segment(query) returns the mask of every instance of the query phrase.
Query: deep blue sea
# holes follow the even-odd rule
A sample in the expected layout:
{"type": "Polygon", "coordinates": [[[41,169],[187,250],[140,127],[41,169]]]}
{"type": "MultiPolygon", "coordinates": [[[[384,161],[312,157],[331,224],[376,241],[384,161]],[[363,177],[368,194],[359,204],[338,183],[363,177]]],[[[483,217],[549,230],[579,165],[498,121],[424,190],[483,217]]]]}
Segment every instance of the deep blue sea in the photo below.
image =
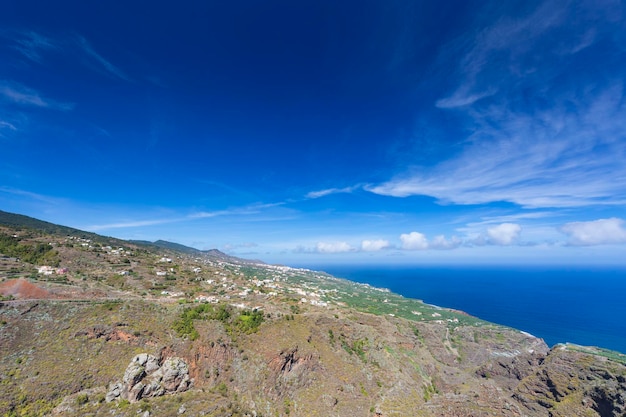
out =
{"type": "Polygon", "coordinates": [[[427,303],[461,310],[485,320],[523,330],[543,339],[551,346],[560,342],[569,342],[583,345],[598,346],[626,353],[626,268],[538,267],[426,267],[356,266],[318,265],[310,268],[327,272],[335,276],[388,289],[403,296],[420,299],[427,303]]]}

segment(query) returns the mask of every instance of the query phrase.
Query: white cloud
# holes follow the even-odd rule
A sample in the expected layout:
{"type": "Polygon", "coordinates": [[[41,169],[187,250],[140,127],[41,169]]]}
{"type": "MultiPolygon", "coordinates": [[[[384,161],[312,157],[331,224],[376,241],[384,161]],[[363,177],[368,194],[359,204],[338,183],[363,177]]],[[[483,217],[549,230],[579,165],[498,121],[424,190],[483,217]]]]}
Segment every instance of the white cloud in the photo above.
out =
{"type": "Polygon", "coordinates": [[[380,239],[376,240],[363,240],[361,243],[361,250],[365,252],[372,252],[381,250],[390,247],[390,244],[388,240],[380,239]]]}
{"type": "Polygon", "coordinates": [[[86,226],[84,230],[93,231],[99,231],[111,229],[128,228],[132,228],[148,226],[164,224],[178,222],[184,220],[179,218],[180,219],[163,219],[143,220],[123,222],[105,224],[86,226]]]}
{"type": "Polygon", "coordinates": [[[449,240],[443,235],[437,235],[430,241],[429,247],[433,249],[439,249],[443,250],[452,249],[458,248],[464,242],[456,236],[452,236],[449,240]]]}
{"type": "Polygon", "coordinates": [[[43,97],[36,91],[14,82],[4,81],[0,81],[0,95],[6,100],[16,104],[27,106],[46,108],[65,111],[73,109],[74,105],[73,103],[64,103],[43,97]]]}
{"type": "Polygon", "coordinates": [[[182,216],[183,215],[165,218],[141,220],[134,220],[104,224],[87,226],[85,228],[92,231],[100,230],[124,228],[131,228],[163,224],[176,223],[206,219],[224,216],[252,216],[260,213],[265,209],[282,205],[282,203],[274,204],[255,204],[238,208],[233,208],[228,210],[204,211],[196,212],[182,216]]]}
{"type": "Polygon", "coordinates": [[[64,199],[59,198],[37,193],[5,186],[0,186],[0,193],[5,193],[10,194],[14,196],[21,197],[25,197],[30,200],[46,203],[50,205],[60,206],[65,203],[64,199]]]}
{"type": "Polygon", "coordinates": [[[401,248],[407,250],[425,250],[429,248],[429,244],[427,239],[425,235],[421,233],[417,232],[412,232],[408,234],[401,234],[400,239],[402,243],[401,248]]]}
{"type": "MultiPolygon", "coordinates": [[[[464,137],[458,137],[450,155],[438,164],[408,168],[388,181],[365,188],[377,194],[401,197],[420,195],[432,196],[443,203],[481,204],[499,201],[511,202],[528,208],[549,207],[580,207],[599,204],[616,205],[626,203],[626,112],[625,89],[623,73],[624,51],[622,39],[615,36],[623,25],[623,7],[617,2],[582,2],[574,9],[566,2],[546,1],[524,13],[516,9],[516,15],[502,16],[507,7],[496,10],[488,6],[476,16],[473,26],[445,49],[455,53],[442,53],[436,65],[448,68],[458,82],[451,90],[442,92],[435,105],[441,108],[454,108],[454,112],[448,112],[450,117],[458,116],[459,128],[471,133],[464,137]],[[598,58],[592,61],[579,51],[598,58]],[[570,71],[578,66],[585,71],[570,71]]],[[[441,135],[432,120],[425,120],[431,123],[433,136],[441,135]]]]}
{"type": "Polygon", "coordinates": [[[130,77],[123,71],[102,55],[92,46],[86,38],[78,34],[55,36],[54,37],[43,35],[34,31],[8,31],[0,35],[13,41],[11,47],[28,59],[39,64],[43,63],[43,53],[47,51],[53,51],[58,54],[69,55],[79,59],[83,65],[90,67],[95,70],[125,81],[131,81],[130,77]]]}
{"type": "Polygon", "coordinates": [[[440,108],[452,108],[465,106],[470,105],[474,103],[483,98],[491,96],[495,94],[497,90],[493,89],[491,90],[478,93],[469,94],[465,91],[457,91],[453,96],[438,100],[437,99],[436,106],[440,108]]]}
{"type": "Polygon", "coordinates": [[[575,110],[559,107],[527,113],[515,112],[505,107],[492,107],[481,112],[475,111],[471,114],[478,126],[464,150],[459,154],[431,168],[417,168],[381,184],[364,188],[376,194],[400,197],[419,195],[433,196],[443,203],[468,204],[480,204],[501,201],[512,202],[527,208],[552,207],[579,207],[598,204],[614,205],[626,202],[626,133],[626,102],[622,100],[624,89],[620,82],[607,87],[600,95],[590,94],[586,97],[571,97],[570,101],[578,105],[575,110]]]}
{"type": "Polygon", "coordinates": [[[98,231],[112,229],[134,228],[148,226],[183,222],[229,215],[234,214],[244,214],[241,212],[222,210],[223,211],[205,212],[198,212],[190,214],[186,216],[176,216],[164,218],[137,220],[132,220],[119,222],[115,222],[104,224],[85,226],[85,229],[91,231],[98,231]]]}
{"type": "Polygon", "coordinates": [[[574,222],[568,223],[561,227],[561,231],[570,237],[569,245],[586,246],[608,244],[626,243],[626,229],[624,226],[624,220],[617,218],[610,218],[608,219],[600,219],[592,221],[582,222],[574,222]]]}
{"type": "Polygon", "coordinates": [[[505,223],[514,223],[520,221],[531,221],[549,218],[555,215],[554,211],[543,210],[541,211],[521,212],[512,214],[498,215],[486,215],[481,217],[479,221],[467,223],[467,227],[458,229],[456,230],[467,231],[474,231],[478,228],[482,229],[484,226],[505,223]]]}
{"type": "Polygon", "coordinates": [[[520,233],[522,229],[519,224],[511,223],[504,223],[487,229],[487,234],[491,243],[499,245],[510,245],[518,240],[520,233]]]}
{"type": "Polygon", "coordinates": [[[53,40],[45,36],[33,31],[19,32],[15,41],[14,49],[18,50],[23,55],[30,60],[38,63],[42,63],[42,52],[48,50],[52,50],[57,48],[57,46],[53,40]]]}
{"type": "Polygon", "coordinates": [[[213,218],[214,217],[230,214],[230,212],[225,210],[219,210],[221,211],[205,212],[206,211],[201,212],[197,212],[189,215],[188,218],[193,219],[213,218]]]}
{"type": "Polygon", "coordinates": [[[321,253],[340,253],[351,252],[355,250],[351,245],[346,242],[318,242],[316,246],[316,252],[321,253]]]}
{"type": "MultiPolygon", "coordinates": [[[[437,100],[436,106],[442,108],[450,108],[470,105],[483,98],[494,95],[498,88],[492,81],[493,75],[491,71],[495,66],[494,61],[506,59],[508,66],[497,65],[498,81],[501,81],[503,77],[519,70],[517,67],[527,52],[538,53],[539,48],[533,48],[538,43],[543,42],[543,35],[562,24],[567,15],[567,6],[558,2],[545,2],[529,15],[511,17],[503,16],[494,21],[490,26],[482,27],[477,31],[472,43],[473,47],[468,52],[459,62],[461,84],[450,96],[437,100]]],[[[466,34],[460,42],[467,42],[466,34]]],[[[577,38],[574,42],[580,42],[577,38]]],[[[478,25],[483,26],[481,21],[478,25]]]]}
{"type": "Polygon", "coordinates": [[[322,197],[333,194],[344,193],[350,193],[354,191],[354,190],[359,187],[355,186],[350,187],[340,188],[332,188],[323,190],[315,191],[310,192],[306,194],[306,198],[313,199],[322,197]]]}
{"type": "Polygon", "coordinates": [[[0,121],[0,129],[7,129],[11,130],[16,131],[17,129],[14,124],[1,120],[0,121]]]}

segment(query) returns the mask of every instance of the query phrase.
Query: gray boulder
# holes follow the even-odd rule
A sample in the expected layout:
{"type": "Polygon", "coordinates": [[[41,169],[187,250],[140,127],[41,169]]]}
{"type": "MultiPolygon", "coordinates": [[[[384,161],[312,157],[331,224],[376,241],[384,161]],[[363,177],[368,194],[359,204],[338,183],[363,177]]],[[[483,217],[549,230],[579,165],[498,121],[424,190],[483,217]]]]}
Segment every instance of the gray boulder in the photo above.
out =
{"type": "Polygon", "coordinates": [[[192,386],[193,381],[189,376],[189,367],[183,359],[176,357],[167,358],[161,364],[155,356],[144,353],[133,357],[124,374],[122,380],[110,385],[105,401],[109,402],[120,399],[126,399],[132,402],[138,401],[144,398],[156,397],[168,394],[184,392],[192,386]]]}

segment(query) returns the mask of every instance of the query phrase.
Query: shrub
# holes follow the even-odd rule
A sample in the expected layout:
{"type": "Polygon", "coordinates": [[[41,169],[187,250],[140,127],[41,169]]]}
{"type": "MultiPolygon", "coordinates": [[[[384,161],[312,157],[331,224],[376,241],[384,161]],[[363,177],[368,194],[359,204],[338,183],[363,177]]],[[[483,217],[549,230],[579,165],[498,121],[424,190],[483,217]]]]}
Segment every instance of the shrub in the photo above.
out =
{"type": "Polygon", "coordinates": [[[83,394],[79,394],[76,398],[76,404],[79,406],[81,406],[88,403],[89,402],[89,398],[87,394],[85,393],[81,393],[83,394]]]}
{"type": "Polygon", "coordinates": [[[228,389],[227,385],[223,382],[221,382],[221,383],[217,385],[216,389],[219,394],[225,397],[228,395],[228,389]]]}
{"type": "Polygon", "coordinates": [[[237,319],[235,323],[236,328],[240,331],[247,334],[256,332],[261,323],[264,321],[264,317],[263,313],[255,309],[254,311],[243,311],[237,319]]]}

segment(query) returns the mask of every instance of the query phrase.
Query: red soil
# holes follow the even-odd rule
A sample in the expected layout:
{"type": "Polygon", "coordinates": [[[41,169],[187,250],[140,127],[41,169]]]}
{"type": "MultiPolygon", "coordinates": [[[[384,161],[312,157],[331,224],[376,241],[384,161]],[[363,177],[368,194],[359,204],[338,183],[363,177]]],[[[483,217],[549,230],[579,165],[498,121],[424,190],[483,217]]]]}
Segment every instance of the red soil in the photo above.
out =
{"type": "Polygon", "coordinates": [[[13,279],[0,283],[0,294],[7,296],[11,295],[18,299],[40,299],[53,298],[51,294],[44,289],[37,286],[22,278],[18,279],[13,279]]]}

